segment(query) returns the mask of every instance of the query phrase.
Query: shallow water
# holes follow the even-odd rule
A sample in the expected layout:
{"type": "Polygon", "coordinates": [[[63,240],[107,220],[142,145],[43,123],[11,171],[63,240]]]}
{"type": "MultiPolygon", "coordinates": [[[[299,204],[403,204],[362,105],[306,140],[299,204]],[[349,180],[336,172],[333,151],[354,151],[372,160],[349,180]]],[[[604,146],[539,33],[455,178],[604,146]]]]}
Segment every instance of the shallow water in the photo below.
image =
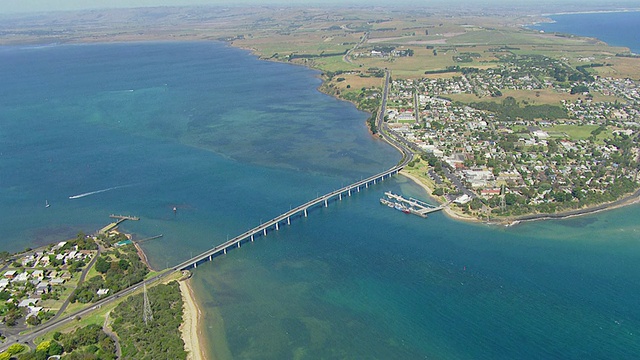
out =
{"type": "MultiPolygon", "coordinates": [[[[173,265],[319,195],[392,166],[401,158],[396,151],[367,134],[365,115],[349,105],[316,92],[317,74],[304,68],[260,61],[240,50],[205,42],[61,46],[41,48],[0,48],[0,97],[0,201],[2,248],[11,251],[64,238],[82,230],[90,233],[107,223],[110,212],[141,216],[140,222],[125,222],[122,227],[140,238],[161,234],[165,236],[143,245],[154,267],[173,265]],[[69,196],[93,193],[73,200],[69,196]]],[[[445,359],[634,358],[639,350],[640,312],[636,298],[640,290],[639,206],[630,207],[568,220],[536,222],[508,228],[456,222],[439,213],[422,220],[378,204],[386,189],[427,200],[423,190],[399,175],[325,208],[319,208],[288,226],[196,269],[193,286],[206,314],[204,326],[210,353],[221,353],[226,346],[233,358],[432,358],[445,359]]]]}

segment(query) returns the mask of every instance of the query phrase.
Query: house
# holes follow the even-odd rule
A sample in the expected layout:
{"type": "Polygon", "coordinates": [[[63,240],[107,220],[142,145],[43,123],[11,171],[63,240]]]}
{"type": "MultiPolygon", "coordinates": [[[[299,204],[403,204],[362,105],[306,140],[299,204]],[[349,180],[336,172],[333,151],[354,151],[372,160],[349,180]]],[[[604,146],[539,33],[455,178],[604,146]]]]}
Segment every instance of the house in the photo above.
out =
{"type": "Polygon", "coordinates": [[[35,278],[42,280],[44,277],[44,271],[42,270],[36,270],[32,272],[32,277],[35,278]]]}
{"type": "Polygon", "coordinates": [[[109,291],[109,289],[98,289],[97,291],[97,295],[100,296],[107,295],[109,291]]]}
{"type": "Polygon", "coordinates": [[[12,280],[15,282],[24,282],[28,281],[28,280],[30,276],[28,273],[24,272],[19,274],[12,280]]]}
{"type": "Polygon", "coordinates": [[[470,196],[466,194],[463,194],[463,195],[459,197],[454,200],[454,203],[461,205],[465,204],[471,201],[472,200],[470,196]]]}
{"type": "Polygon", "coordinates": [[[4,289],[5,288],[7,287],[9,283],[9,279],[3,278],[1,279],[0,280],[0,288],[4,289]]]}
{"type": "Polygon", "coordinates": [[[29,298],[21,301],[18,305],[18,307],[27,307],[32,305],[30,304],[34,304],[34,305],[40,300],[38,299],[33,298],[29,298]]]}
{"type": "Polygon", "coordinates": [[[7,279],[12,279],[16,276],[17,272],[16,270],[10,270],[5,272],[4,277],[7,279]]]}
{"type": "Polygon", "coordinates": [[[43,308],[44,307],[34,306],[28,306],[28,314],[26,315],[26,319],[27,318],[34,316],[38,316],[37,315],[43,308]]]}
{"type": "Polygon", "coordinates": [[[60,285],[64,284],[66,280],[59,278],[53,278],[49,283],[52,285],[60,285]]]}
{"type": "Polygon", "coordinates": [[[35,294],[36,294],[40,295],[45,293],[48,292],[49,288],[49,286],[48,282],[44,281],[36,285],[36,287],[35,294]]]}
{"type": "Polygon", "coordinates": [[[62,279],[66,280],[70,280],[72,277],[71,273],[67,271],[63,272],[60,276],[62,279]]]}
{"type": "Polygon", "coordinates": [[[488,198],[496,195],[500,195],[501,191],[499,188],[494,188],[492,189],[482,189],[480,192],[481,195],[488,198]]]}

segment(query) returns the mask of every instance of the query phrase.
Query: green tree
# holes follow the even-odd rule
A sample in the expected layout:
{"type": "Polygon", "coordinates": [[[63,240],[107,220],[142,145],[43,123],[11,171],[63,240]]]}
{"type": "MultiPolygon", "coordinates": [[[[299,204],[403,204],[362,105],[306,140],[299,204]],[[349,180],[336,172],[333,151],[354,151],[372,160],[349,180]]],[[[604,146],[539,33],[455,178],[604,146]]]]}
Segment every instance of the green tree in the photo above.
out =
{"type": "Polygon", "coordinates": [[[111,265],[112,264],[108,261],[103,258],[105,257],[100,256],[96,261],[95,268],[97,271],[104,274],[105,273],[110,269],[111,265]]]}

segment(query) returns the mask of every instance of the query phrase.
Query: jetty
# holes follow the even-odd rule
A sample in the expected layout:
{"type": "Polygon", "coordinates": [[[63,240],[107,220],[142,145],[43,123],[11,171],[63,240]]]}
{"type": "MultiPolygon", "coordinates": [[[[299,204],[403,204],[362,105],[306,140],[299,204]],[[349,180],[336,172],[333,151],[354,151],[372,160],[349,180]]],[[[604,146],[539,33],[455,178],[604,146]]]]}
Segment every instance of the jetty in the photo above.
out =
{"type": "Polygon", "coordinates": [[[129,220],[136,221],[140,220],[140,218],[135,216],[121,215],[110,214],[109,217],[112,218],[120,220],[120,222],[125,220],[129,220]]]}
{"type": "Polygon", "coordinates": [[[131,241],[138,244],[143,243],[152,240],[157,239],[163,237],[163,234],[159,234],[161,235],[158,235],[146,238],[139,240],[133,240],[131,241]]]}
{"type": "Polygon", "coordinates": [[[138,221],[140,218],[135,216],[119,215],[112,214],[108,216],[111,218],[116,219],[117,219],[117,221],[109,224],[98,231],[98,234],[104,234],[116,228],[118,225],[126,220],[138,221]]]}
{"type": "Polygon", "coordinates": [[[388,191],[383,194],[387,197],[385,198],[381,198],[380,202],[388,206],[401,210],[406,213],[410,213],[425,218],[430,213],[443,210],[446,204],[438,206],[432,205],[417,199],[411,198],[407,199],[401,196],[388,191]]]}

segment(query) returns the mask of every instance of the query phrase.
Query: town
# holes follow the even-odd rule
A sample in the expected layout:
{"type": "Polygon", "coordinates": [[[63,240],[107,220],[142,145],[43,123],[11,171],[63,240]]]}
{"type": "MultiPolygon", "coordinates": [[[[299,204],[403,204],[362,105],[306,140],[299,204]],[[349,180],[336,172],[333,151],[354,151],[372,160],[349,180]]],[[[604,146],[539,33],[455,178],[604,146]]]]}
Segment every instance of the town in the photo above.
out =
{"type": "Polygon", "coordinates": [[[428,71],[421,80],[397,79],[392,81],[385,117],[389,130],[413,144],[424,155],[410,164],[409,168],[422,168],[419,172],[436,195],[457,203],[460,211],[484,219],[494,216],[510,217],[538,213],[550,213],[583,208],[615,200],[638,189],[637,179],[639,150],[635,133],[640,124],[634,120],[640,112],[639,82],[629,79],[618,79],[593,75],[587,69],[608,65],[582,59],[585,65],[574,68],[562,60],[551,59],[545,56],[517,56],[507,53],[499,58],[498,66],[486,69],[454,66],[438,71],[428,71]],[[531,100],[541,96],[542,92],[562,98],[557,105],[546,102],[540,105],[531,100]],[[503,96],[508,91],[521,96],[503,96]]]}
{"type": "Polygon", "coordinates": [[[148,268],[140,258],[128,234],[121,233],[111,224],[94,235],[86,235],[82,232],[74,239],[63,241],[35,250],[29,249],[18,255],[3,254],[4,264],[0,281],[0,298],[4,301],[0,309],[0,314],[3,318],[5,332],[10,328],[22,329],[26,326],[35,326],[65,312],[68,305],[76,302],[82,304],[94,302],[129,285],[140,282],[148,272],[148,268]],[[118,266],[110,266],[113,259],[119,260],[113,262],[118,266]]]}

